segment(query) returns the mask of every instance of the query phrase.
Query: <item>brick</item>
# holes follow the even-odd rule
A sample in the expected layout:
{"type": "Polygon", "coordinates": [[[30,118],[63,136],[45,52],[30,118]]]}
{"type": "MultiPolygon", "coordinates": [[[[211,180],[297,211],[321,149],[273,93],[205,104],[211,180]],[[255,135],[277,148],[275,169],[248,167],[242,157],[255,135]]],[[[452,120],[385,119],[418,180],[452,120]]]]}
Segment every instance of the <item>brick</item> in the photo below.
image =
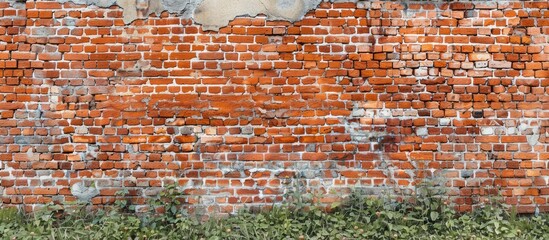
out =
{"type": "Polygon", "coordinates": [[[101,27],[108,27],[113,26],[113,21],[108,19],[92,19],[88,20],[88,26],[101,27]]]}
{"type": "Polygon", "coordinates": [[[89,55],[88,54],[76,53],[65,53],[63,56],[64,59],[70,61],[77,60],[84,61],[82,60],[87,60],[89,59],[89,55]]]}
{"type": "Polygon", "coordinates": [[[147,138],[144,136],[126,136],[128,137],[123,137],[123,138],[122,142],[125,143],[135,144],[136,143],[143,143],[147,142],[147,138]]]}
{"type": "Polygon", "coordinates": [[[175,142],[182,143],[191,143],[196,141],[196,137],[194,136],[176,136],[174,139],[175,142]]]}
{"type": "Polygon", "coordinates": [[[93,53],[95,54],[90,54],[90,60],[105,61],[117,60],[116,59],[116,54],[112,53],[93,53]]]}
{"type": "Polygon", "coordinates": [[[247,154],[243,154],[238,156],[238,160],[245,161],[262,161],[264,159],[264,155],[262,154],[253,154],[249,153],[247,154]]]}
{"type": "Polygon", "coordinates": [[[197,57],[196,53],[189,53],[183,52],[181,53],[177,52],[173,52],[175,53],[171,53],[169,59],[172,60],[189,60],[197,57]]]}
{"type": "Polygon", "coordinates": [[[73,142],[76,143],[95,143],[96,141],[96,136],[73,136],[72,139],[73,142]]]}
{"type": "Polygon", "coordinates": [[[289,136],[282,136],[280,137],[275,137],[274,140],[275,143],[293,143],[298,141],[298,139],[297,137],[289,136]]]}
{"type": "Polygon", "coordinates": [[[36,2],[35,8],[36,7],[38,9],[61,9],[62,7],[61,3],[55,2],[36,2]]]}
{"type": "Polygon", "coordinates": [[[54,195],[58,193],[58,189],[54,188],[37,188],[33,190],[33,194],[40,195],[54,195]]]}
{"type": "Polygon", "coordinates": [[[61,71],[60,73],[60,77],[63,78],[86,78],[88,75],[86,71],[82,71],[74,70],[70,71],[66,70],[68,71],[61,71]]]}
{"type": "Polygon", "coordinates": [[[371,78],[367,81],[371,84],[374,85],[386,85],[394,83],[392,82],[394,81],[390,78],[371,78]]]}
{"type": "Polygon", "coordinates": [[[225,143],[228,144],[247,144],[248,142],[248,138],[242,137],[225,137],[225,143]]]}
{"type": "Polygon", "coordinates": [[[432,152],[413,152],[410,154],[410,158],[413,160],[433,160],[434,156],[432,152]]]}
{"type": "Polygon", "coordinates": [[[486,61],[491,60],[491,54],[487,53],[470,53],[468,58],[470,62],[471,61],[486,61]]]}
{"type": "Polygon", "coordinates": [[[487,65],[491,68],[502,69],[506,69],[511,68],[511,62],[497,61],[489,61],[489,65],[487,65]]]}
{"type": "Polygon", "coordinates": [[[12,59],[21,60],[32,60],[36,59],[36,53],[28,52],[20,52],[16,51],[18,52],[13,52],[11,53],[11,57],[12,59]]]}
{"type": "Polygon", "coordinates": [[[453,10],[463,10],[472,9],[474,8],[474,4],[473,3],[461,2],[454,2],[450,4],[450,9],[453,10]]]}
{"type": "Polygon", "coordinates": [[[0,110],[12,110],[23,109],[25,108],[25,104],[24,103],[14,102],[0,102],[0,110]]]}
{"type": "Polygon", "coordinates": [[[473,36],[471,37],[470,38],[470,43],[485,44],[494,44],[495,42],[495,38],[491,37],[485,37],[473,36]]]}
{"type": "Polygon", "coordinates": [[[148,138],[148,142],[151,143],[167,143],[171,142],[171,137],[169,136],[149,136],[148,138]]]}
{"type": "MultiPolygon", "coordinates": [[[[140,60],[142,57],[140,53],[126,53],[124,54],[117,54],[117,60],[120,61],[127,61],[136,60],[140,60]]],[[[87,59],[82,59],[85,60],[87,59]]]]}
{"type": "Polygon", "coordinates": [[[224,58],[224,53],[220,52],[207,52],[205,53],[200,53],[198,56],[199,59],[204,60],[219,60],[224,58]]]}
{"type": "Polygon", "coordinates": [[[38,54],[38,59],[41,60],[48,61],[57,60],[61,60],[62,58],[62,54],[60,53],[42,53],[38,54]]]}

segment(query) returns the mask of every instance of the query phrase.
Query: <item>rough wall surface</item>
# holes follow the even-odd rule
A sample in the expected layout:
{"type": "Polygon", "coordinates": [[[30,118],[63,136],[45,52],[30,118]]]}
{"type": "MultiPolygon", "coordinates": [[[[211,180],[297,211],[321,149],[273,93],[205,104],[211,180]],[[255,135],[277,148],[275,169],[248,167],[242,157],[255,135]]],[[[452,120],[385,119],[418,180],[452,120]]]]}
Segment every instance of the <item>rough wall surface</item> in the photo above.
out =
{"type": "MultiPolygon", "coordinates": [[[[357,187],[373,194],[383,191],[400,192],[413,189],[416,183],[428,178],[445,186],[453,202],[465,211],[495,192],[522,212],[549,211],[549,145],[547,140],[549,120],[549,7],[547,2],[396,2],[362,1],[355,3],[321,3],[297,22],[267,20],[269,14],[252,17],[238,17],[217,31],[204,32],[201,25],[170,11],[137,18],[129,23],[123,7],[112,2],[88,5],[91,1],[0,1],[0,190],[3,204],[22,206],[28,211],[47,202],[90,201],[95,206],[112,203],[120,189],[129,189],[128,197],[138,208],[166,184],[177,182],[193,208],[208,212],[231,213],[244,206],[263,206],[284,200],[285,194],[297,187],[319,192],[321,202],[330,203],[357,187]]],[[[134,1],[148,15],[148,1],[134,1]]]]}

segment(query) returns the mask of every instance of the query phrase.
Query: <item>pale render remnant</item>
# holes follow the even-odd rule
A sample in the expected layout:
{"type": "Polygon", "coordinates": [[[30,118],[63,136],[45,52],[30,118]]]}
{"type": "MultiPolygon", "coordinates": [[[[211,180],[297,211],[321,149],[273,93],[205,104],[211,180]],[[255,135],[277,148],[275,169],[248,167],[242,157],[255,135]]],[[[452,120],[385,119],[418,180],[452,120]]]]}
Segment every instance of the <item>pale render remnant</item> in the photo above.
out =
{"type": "Polygon", "coordinates": [[[90,186],[88,187],[82,182],[78,182],[71,186],[71,194],[75,196],[81,201],[85,202],[89,202],[92,198],[96,196],[100,193],[98,189],[94,186],[90,186]]]}
{"type": "Polygon", "coordinates": [[[150,14],[154,13],[157,15],[164,11],[181,15],[183,17],[188,18],[192,17],[192,13],[201,0],[57,0],[60,2],[72,2],[78,4],[82,4],[93,5],[104,8],[116,5],[120,7],[124,10],[124,21],[127,25],[137,19],[142,19],[147,18],[150,14]]]}
{"type": "Polygon", "coordinates": [[[197,8],[194,13],[194,20],[203,25],[203,30],[217,30],[222,26],[228,25],[229,21],[238,16],[256,16],[260,14],[265,14],[268,19],[277,20],[287,20],[292,22],[300,19],[311,9],[315,8],[321,1],[319,0],[244,0],[235,1],[215,0],[204,0],[197,8]]]}
{"type": "Polygon", "coordinates": [[[157,15],[165,11],[179,15],[185,18],[192,18],[197,23],[203,25],[203,30],[218,30],[222,27],[227,25],[233,18],[240,16],[256,16],[260,14],[265,14],[269,20],[284,20],[292,22],[299,20],[310,10],[316,8],[323,0],[215,0],[56,0],[63,3],[68,2],[79,4],[93,5],[104,8],[116,5],[122,8],[124,12],[122,17],[127,25],[137,19],[144,19],[154,12],[157,15]]]}

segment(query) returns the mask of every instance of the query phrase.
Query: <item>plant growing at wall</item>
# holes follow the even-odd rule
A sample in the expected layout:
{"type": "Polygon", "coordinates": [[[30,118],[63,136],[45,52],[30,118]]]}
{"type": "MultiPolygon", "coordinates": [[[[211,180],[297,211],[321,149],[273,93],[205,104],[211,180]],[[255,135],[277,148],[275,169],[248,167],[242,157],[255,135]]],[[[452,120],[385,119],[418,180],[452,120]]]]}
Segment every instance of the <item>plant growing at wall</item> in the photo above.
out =
{"type": "MultiPolygon", "coordinates": [[[[13,209],[3,208],[0,212],[0,239],[138,239],[142,240],[147,239],[547,239],[549,235],[549,215],[527,217],[516,215],[513,211],[496,204],[487,205],[483,208],[471,213],[456,213],[429,189],[414,201],[398,201],[389,197],[377,198],[367,197],[357,191],[338,207],[329,212],[324,211],[313,204],[297,211],[291,204],[256,213],[244,211],[227,218],[212,218],[204,222],[191,217],[172,213],[139,215],[116,211],[87,213],[83,211],[73,211],[61,217],[55,217],[61,207],[52,205],[33,215],[23,215],[13,209]],[[440,214],[435,218],[434,212],[440,214]]],[[[179,196],[179,191],[167,192],[165,196],[179,196]]]]}

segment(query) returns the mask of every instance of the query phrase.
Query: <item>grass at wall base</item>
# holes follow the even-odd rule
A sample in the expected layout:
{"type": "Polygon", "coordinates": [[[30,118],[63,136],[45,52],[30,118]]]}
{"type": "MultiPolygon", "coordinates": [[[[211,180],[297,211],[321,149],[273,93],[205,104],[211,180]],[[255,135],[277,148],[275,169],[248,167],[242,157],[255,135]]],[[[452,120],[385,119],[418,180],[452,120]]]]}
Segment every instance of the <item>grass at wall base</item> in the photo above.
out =
{"type": "Polygon", "coordinates": [[[405,201],[397,201],[389,197],[376,198],[366,197],[356,192],[328,212],[307,200],[310,198],[305,194],[294,194],[293,201],[266,211],[255,213],[244,211],[229,217],[220,219],[212,218],[206,221],[199,221],[197,216],[188,216],[182,209],[181,195],[174,186],[167,188],[155,199],[150,202],[151,210],[161,206],[165,208],[165,214],[148,214],[138,215],[131,213],[131,207],[123,200],[119,200],[112,209],[93,212],[86,211],[86,205],[78,204],[67,206],[59,206],[49,205],[41,211],[31,215],[25,215],[12,208],[1,208],[0,213],[0,239],[118,239],[122,240],[135,239],[549,239],[549,214],[522,216],[517,215],[512,208],[507,208],[495,201],[491,201],[475,211],[467,213],[458,213],[430,188],[424,188],[405,201]],[[64,214],[57,214],[64,208],[64,214]]]}

